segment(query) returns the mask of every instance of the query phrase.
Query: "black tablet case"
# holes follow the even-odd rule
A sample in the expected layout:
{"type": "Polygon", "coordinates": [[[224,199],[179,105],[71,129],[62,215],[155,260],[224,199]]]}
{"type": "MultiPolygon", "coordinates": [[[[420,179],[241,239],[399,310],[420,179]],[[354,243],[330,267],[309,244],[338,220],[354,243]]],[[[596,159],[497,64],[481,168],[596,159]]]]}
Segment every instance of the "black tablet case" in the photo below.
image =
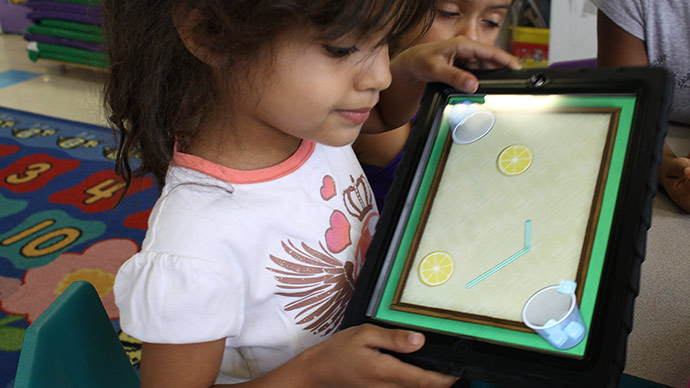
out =
{"type": "MultiPolygon", "coordinates": [[[[638,295],[641,265],[645,255],[646,235],[651,223],[652,200],[657,188],[657,172],[660,162],[672,89],[670,77],[666,71],[656,68],[630,68],[608,69],[583,68],[575,70],[565,69],[533,69],[517,71],[500,70],[476,73],[481,82],[475,96],[498,94],[529,94],[536,95],[592,93],[610,94],[635,93],[637,97],[631,132],[626,155],[601,282],[604,286],[599,290],[584,358],[575,359],[492,343],[415,328],[426,335],[427,341],[422,349],[412,354],[396,354],[402,360],[422,367],[472,379],[513,387],[617,387],[625,362],[627,337],[632,328],[634,298],[638,295]]],[[[396,325],[379,321],[366,314],[381,271],[384,257],[392,242],[394,232],[407,198],[431,128],[438,125],[449,96],[462,93],[442,84],[430,84],[427,88],[402,160],[386,202],[352,298],[345,313],[343,328],[365,323],[373,323],[384,327],[401,328],[396,325]]]]}

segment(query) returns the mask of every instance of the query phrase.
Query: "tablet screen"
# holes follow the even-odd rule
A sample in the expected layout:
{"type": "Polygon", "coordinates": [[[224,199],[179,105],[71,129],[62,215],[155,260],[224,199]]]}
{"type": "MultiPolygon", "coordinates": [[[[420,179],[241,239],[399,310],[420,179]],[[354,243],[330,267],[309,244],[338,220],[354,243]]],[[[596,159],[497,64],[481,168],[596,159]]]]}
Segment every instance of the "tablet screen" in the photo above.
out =
{"type": "Polygon", "coordinates": [[[390,247],[367,314],[373,319],[408,327],[577,358],[584,356],[600,284],[636,101],[635,94],[576,94],[526,95],[497,94],[478,96],[451,95],[447,97],[442,114],[431,130],[412,190],[396,226],[396,237],[390,247]]]}

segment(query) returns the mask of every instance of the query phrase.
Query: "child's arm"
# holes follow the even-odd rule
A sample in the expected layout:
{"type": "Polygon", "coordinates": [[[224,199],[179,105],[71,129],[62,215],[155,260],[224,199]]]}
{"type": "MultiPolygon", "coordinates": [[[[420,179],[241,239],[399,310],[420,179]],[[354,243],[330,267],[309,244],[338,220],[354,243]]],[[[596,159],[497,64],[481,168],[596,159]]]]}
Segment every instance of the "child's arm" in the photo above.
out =
{"type": "MultiPolygon", "coordinates": [[[[276,369],[256,379],[244,383],[224,386],[238,388],[275,388],[392,387],[448,388],[456,381],[455,377],[425,370],[403,362],[390,355],[381,353],[379,348],[402,353],[416,352],[424,343],[423,335],[403,330],[393,330],[365,324],[338,332],[327,340],[303,352],[276,369]]],[[[141,369],[141,388],[194,388],[199,387],[208,388],[212,385],[220,367],[225,341],[221,339],[213,342],[179,345],[144,344],[141,369]]]]}
{"type": "Polygon", "coordinates": [[[207,388],[212,386],[219,371],[224,350],[225,340],[221,339],[210,342],[185,344],[158,344],[143,342],[142,355],[140,371],[141,379],[141,388],[148,388],[167,387],[171,388],[180,387],[194,388],[199,387],[207,388]]]}
{"type": "Polygon", "coordinates": [[[380,168],[384,168],[391,164],[403,149],[407,141],[411,128],[411,123],[407,123],[401,127],[380,133],[360,133],[357,139],[352,146],[359,161],[363,164],[380,168]]]}
{"type": "Polygon", "coordinates": [[[464,36],[458,36],[448,40],[415,45],[401,52],[391,62],[392,83],[388,89],[381,92],[380,101],[371,117],[365,124],[362,131],[372,133],[398,128],[412,119],[417,111],[426,85],[430,82],[443,82],[462,90],[473,92],[478,88],[478,80],[473,74],[458,67],[485,69],[506,68],[519,69],[520,65],[517,59],[505,51],[494,46],[476,42],[464,36]]]}
{"type": "Polygon", "coordinates": [[[636,66],[648,66],[648,58],[646,50],[645,42],[630,34],[616,24],[599,10],[597,17],[597,42],[598,46],[597,55],[597,62],[599,67],[636,66]]]}
{"type": "MultiPolygon", "coordinates": [[[[597,32],[598,52],[597,61],[599,66],[604,67],[631,66],[648,66],[648,57],[645,42],[630,34],[617,25],[599,10],[597,22],[597,32]]],[[[658,181],[673,201],[686,211],[690,213],[690,154],[686,157],[678,157],[665,141],[658,177],[658,181]]]]}

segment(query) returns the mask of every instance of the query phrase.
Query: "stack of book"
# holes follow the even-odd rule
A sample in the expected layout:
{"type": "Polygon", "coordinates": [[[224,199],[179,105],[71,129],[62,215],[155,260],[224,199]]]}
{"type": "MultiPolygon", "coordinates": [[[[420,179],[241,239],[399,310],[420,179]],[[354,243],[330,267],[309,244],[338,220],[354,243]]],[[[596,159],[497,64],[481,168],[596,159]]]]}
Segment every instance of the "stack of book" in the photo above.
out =
{"type": "Polygon", "coordinates": [[[30,42],[27,48],[29,57],[33,61],[40,59],[48,59],[61,62],[103,68],[108,67],[108,62],[104,44],[104,37],[102,25],[103,21],[100,4],[100,0],[30,0],[23,4],[32,10],[27,16],[33,23],[26,28],[24,39],[30,42]]]}

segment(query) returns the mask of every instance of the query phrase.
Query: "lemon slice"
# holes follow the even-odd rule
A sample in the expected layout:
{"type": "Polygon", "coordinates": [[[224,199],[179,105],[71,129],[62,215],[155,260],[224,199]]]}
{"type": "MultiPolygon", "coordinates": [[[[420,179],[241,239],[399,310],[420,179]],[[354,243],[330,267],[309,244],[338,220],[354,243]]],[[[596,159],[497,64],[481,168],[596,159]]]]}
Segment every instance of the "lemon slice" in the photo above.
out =
{"type": "Polygon", "coordinates": [[[419,277],[423,283],[429,286],[437,286],[443,284],[449,280],[454,271],[454,262],[452,258],[447,252],[436,251],[426,255],[421,261],[418,268],[419,277]]]}
{"type": "Polygon", "coordinates": [[[500,172],[509,176],[519,175],[525,172],[531,166],[533,158],[533,154],[530,148],[524,145],[516,144],[507,147],[500,152],[497,161],[497,166],[500,172]]]}

